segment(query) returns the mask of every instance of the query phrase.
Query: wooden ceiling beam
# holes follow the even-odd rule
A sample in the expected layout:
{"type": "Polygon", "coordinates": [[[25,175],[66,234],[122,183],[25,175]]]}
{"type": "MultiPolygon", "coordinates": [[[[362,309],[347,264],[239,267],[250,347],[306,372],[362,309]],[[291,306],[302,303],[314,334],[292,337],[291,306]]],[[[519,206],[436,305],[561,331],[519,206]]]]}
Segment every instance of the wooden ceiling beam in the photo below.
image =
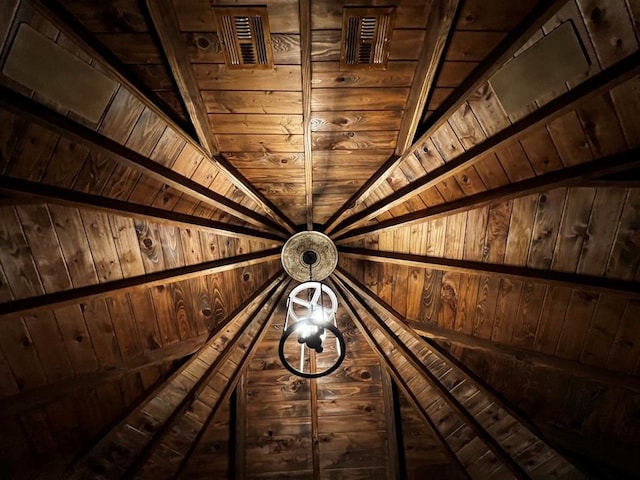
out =
{"type": "MultiPolygon", "coordinates": [[[[261,338],[269,317],[265,312],[278,302],[288,282],[284,273],[280,271],[259,289],[240,307],[227,320],[193,356],[161,385],[156,388],[103,437],[69,468],[67,478],[92,478],[97,475],[106,478],[125,478],[141,456],[149,458],[147,465],[152,466],[157,459],[153,451],[165,437],[182,431],[176,422],[188,419],[188,428],[191,433],[195,426],[202,428],[204,423],[202,416],[207,410],[215,412],[232,391],[235,374],[243,367],[251,348],[252,339],[261,338]],[[193,410],[187,419],[186,411],[197,400],[199,408],[193,410]],[[166,426],[168,422],[177,428],[176,433],[166,426]]],[[[178,452],[172,449],[172,468],[178,468],[178,452]]],[[[159,478],[173,478],[173,472],[164,472],[159,478]]],[[[182,448],[189,447],[189,443],[181,442],[182,448]]],[[[143,471],[142,478],[147,478],[143,471]]]]}
{"type": "MultiPolygon", "coordinates": [[[[385,355],[381,346],[375,339],[370,330],[365,326],[362,318],[352,303],[346,298],[346,294],[340,288],[336,288],[335,278],[332,278],[334,287],[340,301],[354,323],[363,334],[365,339],[372,349],[378,356],[382,364],[392,377],[398,387],[402,390],[406,397],[418,413],[425,423],[430,432],[437,438],[449,458],[451,464],[456,466],[461,475],[468,480],[472,480],[465,468],[431,419],[425,407],[420,401],[412,389],[403,378],[395,364],[385,355]]],[[[354,296],[357,302],[361,304],[364,303],[360,299],[354,296]]]]}
{"type": "MultiPolygon", "coordinates": [[[[538,437],[545,443],[558,450],[566,456],[566,450],[552,441],[553,437],[543,436],[544,432],[535,425],[514,406],[448,352],[443,349],[433,342],[429,342],[417,335],[410,326],[405,323],[404,318],[389,305],[375,295],[363,284],[339,267],[332,275],[337,278],[341,286],[348,291],[352,298],[358,298],[361,305],[376,321],[380,328],[386,330],[389,336],[396,336],[398,340],[394,346],[409,352],[420,352],[426,350],[445,364],[447,368],[457,372],[463,380],[468,381],[478,389],[478,393],[486,396],[488,400],[499,406],[533,435],[538,437]],[[422,346],[418,344],[414,345],[410,348],[407,342],[412,343],[405,331],[409,330],[423,342],[422,346]],[[384,315],[388,321],[379,317],[380,313],[384,315]]],[[[578,459],[571,457],[567,467],[571,465],[584,473],[588,472],[588,468],[580,463],[578,459]]],[[[426,362],[422,360],[421,365],[426,366],[426,362]]]]}
{"type": "MultiPolygon", "coordinates": [[[[211,420],[220,406],[230,395],[233,391],[240,375],[244,370],[246,363],[271,320],[273,312],[277,306],[289,282],[284,280],[269,291],[268,295],[264,296],[259,304],[233,334],[233,338],[227,343],[219,354],[167,418],[155,432],[153,437],[137,455],[135,459],[127,469],[122,478],[127,479],[137,478],[154,453],[166,441],[169,434],[207,386],[211,388],[210,384],[221,380],[225,381],[225,385],[215,385],[221,392],[215,404],[208,415],[211,420]],[[239,351],[243,352],[240,360],[229,378],[221,375],[222,367],[239,351]],[[248,329],[254,322],[259,323],[260,328],[253,332],[248,329]]],[[[207,431],[203,427],[200,432],[207,431]]],[[[197,443],[194,439],[192,447],[197,443]]]]}
{"type": "MultiPolygon", "coordinates": [[[[619,175],[624,178],[627,171],[636,172],[640,162],[640,148],[635,148],[624,152],[574,166],[544,174],[497,188],[472,195],[450,202],[399,216],[372,225],[354,229],[334,239],[337,244],[354,241],[372,233],[379,232],[401,226],[408,226],[429,220],[448,216],[472,209],[558,188],[582,186],[590,187],[598,185],[602,178],[611,175],[619,175]]],[[[613,183],[609,180],[605,185],[626,188],[626,184],[613,183]]]]}
{"type": "Polygon", "coordinates": [[[449,343],[467,349],[484,352],[486,354],[519,362],[528,366],[561,372],[592,382],[619,388],[623,388],[640,393],[640,377],[589,365],[536,351],[495,342],[486,339],[456,331],[439,327],[432,323],[427,323],[406,319],[402,320],[417,333],[421,336],[442,344],[449,343]]]}
{"type": "Polygon", "coordinates": [[[0,192],[9,198],[0,200],[0,204],[12,205],[35,204],[49,203],[84,209],[92,209],[134,218],[141,218],[161,222],[166,222],[186,228],[198,228],[219,235],[250,239],[262,239],[282,243],[282,237],[271,233],[229,224],[200,217],[171,211],[77,191],[5,176],[0,176],[0,192]]]}
{"type": "Polygon", "coordinates": [[[640,298],[640,283],[612,278],[598,277],[558,271],[535,269],[524,267],[436,257],[349,247],[339,247],[339,253],[340,257],[391,264],[467,274],[486,275],[502,278],[509,278],[522,281],[528,281],[561,287],[585,290],[608,294],[621,295],[640,298]]]}
{"type": "Polygon", "coordinates": [[[85,52],[101,64],[110,75],[137,97],[139,101],[162,119],[181,138],[194,148],[216,167],[223,175],[241,191],[255,202],[280,225],[291,234],[295,231],[295,227],[289,219],[283,215],[281,211],[244,177],[216,150],[209,152],[177,123],[167,109],[159,106],[163,102],[155,93],[145,86],[133,75],[127,67],[123,64],[72,16],[62,7],[58,1],[29,0],[40,14],[51,21],[85,52]]]}
{"type": "Polygon", "coordinates": [[[452,35],[462,2],[458,0],[439,0],[431,2],[426,31],[426,37],[414,75],[413,83],[408,98],[396,145],[395,154],[401,157],[412,144],[423,114],[423,110],[434,88],[445,54],[449,42],[452,35]]]}
{"type": "Polygon", "coordinates": [[[636,75],[640,72],[640,52],[637,51],[605,70],[597,74],[518,121],[510,125],[485,141],[470,148],[457,157],[428,173],[361,211],[347,218],[336,227],[333,235],[337,237],[387,210],[396,206],[470,167],[501,146],[517,138],[531,128],[546,124],[574,109],[579,102],[602,94],[636,75]]]}
{"type": "Polygon", "coordinates": [[[324,226],[325,233],[329,234],[333,231],[340,220],[383,182],[400,164],[406,157],[410,155],[447,120],[456,111],[466,102],[468,98],[510,59],[566,2],[566,0],[545,0],[539,2],[514,30],[507,35],[504,39],[448,98],[436,112],[430,117],[428,126],[419,127],[416,133],[419,137],[408,150],[404,151],[402,155],[392,157],[386,162],[351,196],[347,202],[330,217],[324,226]]]}
{"type": "Polygon", "coordinates": [[[177,15],[172,0],[146,0],[145,3],[152,22],[182,99],[200,144],[210,157],[218,152],[219,148],[210,127],[206,109],[189,58],[185,43],[180,31],[177,15]]]}
{"type": "MultiPolygon", "coordinates": [[[[406,334],[410,329],[394,331],[382,317],[373,308],[370,301],[359,295],[339,269],[333,274],[332,278],[344,304],[349,306],[348,311],[355,310],[350,302],[358,302],[360,307],[372,321],[368,321],[364,316],[352,317],[354,321],[388,368],[401,384],[405,384],[413,399],[426,410],[425,400],[421,399],[415,390],[424,388],[424,384],[419,383],[409,387],[407,378],[414,380],[418,378],[433,388],[430,398],[437,396],[448,405],[451,410],[460,417],[464,425],[472,430],[475,435],[511,473],[515,478],[523,480],[532,478],[509,454],[501,445],[462,404],[450,390],[451,389],[442,384],[436,376],[415,353],[423,349],[414,336],[410,347],[406,342],[410,341],[406,334]],[[403,359],[403,364],[398,365],[399,359],[403,359]],[[413,369],[407,368],[410,364],[413,369]],[[396,354],[392,359],[391,354],[396,354]]],[[[429,414],[425,411],[426,416],[430,418],[429,414]]]]}
{"type": "Polygon", "coordinates": [[[126,375],[155,365],[180,359],[197,351],[207,339],[208,334],[204,334],[128,358],[118,363],[108,365],[96,371],[81,374],[50,384],[34,388],[0,400],[0,420],[20,414],[55,401],[61,398],[83,391],[87,391],[110,382],[116,381],[126,375]]]}
{"type": "Polygon", "coordinates": [[[172,187],[194,198],[252,224],[262,226],[276,232],[281,232],[282,227],[269,218],[251,209],[238,204],[222,195],[213,191],[194,181],[114,141],[103,135],[3,86],[0,86],[0,108],[4,108],[22,118],[35,123],[70,139],[86,144],[94,151],[105,154],[122,164],[172,187]]]}
{"type": "Polygon", "coordinates": [[[197,264],[185,266],[128,278],[51,293],[39,296],[15,300],[0,304],[0,320],[16,319],[18,315],[28,312],[58,308],[91,300],[111,296],[135,288],[148,288],[158,285],[176,282],[248,266],[256,265],[267,262],[280,259],[280,248],[274,248],[197,264]]]}
{"type": "Polygon", "coordinates": [[[312,144],[311,121],[311,92],[312,88],[311,83],[311,9],[310,0],[299,0],[299,7],[300,37],[301,59],[301,78],[302,92],[304,164],[305,192],[306,222],[307,230],[312,231],[313,229],[313,159],[312,144]]]}

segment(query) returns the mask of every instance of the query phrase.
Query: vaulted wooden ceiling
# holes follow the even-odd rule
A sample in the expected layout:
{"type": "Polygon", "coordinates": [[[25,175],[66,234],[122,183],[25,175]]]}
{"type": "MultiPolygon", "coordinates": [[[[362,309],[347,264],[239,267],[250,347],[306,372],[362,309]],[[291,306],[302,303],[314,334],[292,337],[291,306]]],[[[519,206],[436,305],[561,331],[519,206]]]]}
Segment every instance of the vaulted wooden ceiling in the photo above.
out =
{"type": "Polygon", "coordinates": [[[636,0],[507,1],[503,0],[358,0],[107,0],[6,0],[0,13],[0,469],[5,478],[252,478],[371,479],[632,478],[639,477],[640,414],[640,3],[636,0]],[[329,280],[341,299],[337,322],[347,341],[346,361],[335,373],[314,381],[295,377],[281,366],[277,353],[287,293],[293,285],[281,270],[279,250],[290,234],[309,228],[327,233],[339,247],[339,267],[329,280]],[[228,65],[214,7],[235,7],[244,16],[247,7],[266,6],[272,66],[239,68],[228,65]],[[393,11],[386,65],[354,68],[341,64],[344,12],[356,7],[380,7],[365,14],[393,11]]]}

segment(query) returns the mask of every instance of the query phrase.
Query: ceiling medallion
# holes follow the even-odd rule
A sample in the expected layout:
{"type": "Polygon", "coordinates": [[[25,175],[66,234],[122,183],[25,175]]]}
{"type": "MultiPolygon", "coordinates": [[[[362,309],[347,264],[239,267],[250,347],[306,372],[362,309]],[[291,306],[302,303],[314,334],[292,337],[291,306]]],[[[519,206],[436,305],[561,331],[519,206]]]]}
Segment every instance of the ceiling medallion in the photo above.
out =
{"type": "Polygon", "coordinates": [[[337,250],[330,238],[320,232],[306,231],[292,236],[284,245],[281,260],[286,271],[293,279],[303,282],[292,290],[288,297],[283,332],[279,345],[279,356],[284,366],[295,375],[306,378],[316,378],[327,375],[336,370],[344,360],[346,347],[344,339],[337,326],[336,315],[338,304],[336,295],[329,286],[320,282],[333,272],[337,265],[337,250]]]}

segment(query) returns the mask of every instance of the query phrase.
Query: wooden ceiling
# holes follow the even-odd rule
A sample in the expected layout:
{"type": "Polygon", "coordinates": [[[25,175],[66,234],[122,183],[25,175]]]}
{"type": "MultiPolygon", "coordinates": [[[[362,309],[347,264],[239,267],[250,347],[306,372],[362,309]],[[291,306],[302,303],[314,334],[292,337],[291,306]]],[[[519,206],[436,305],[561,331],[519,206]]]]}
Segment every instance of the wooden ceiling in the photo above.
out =
{"type": "Polygon", "coordinates": [[[640,478],[640,434],[640,3],[636,0],[435,0],[431,1],[249,0],[6,0],[0,12],[0,474],[1,478],[493,479],[640,478]],[[329,280],[341,298],[337,322],[347,341],[346,361],[335,373],[314,381],[292,376],[277,359],[286,297],[293,284],[280,269],[279,250],[290,234],[307,228],[326,232],[339,248],[339,267],[329,280]],[[267,68],[232,68],[225,63],[225,47],[216,29],[215,7],[244,7],[266,5],[274,65],[267,68]],[[341,68],[344,7],[394,7],[385,68],[341,68]],[[516,94],[547,83],[561,67],[550,58],[528,66],[529,49],[552,45],[558,28],[569,26],[586,67],[515,109],[505,109],[490,79],[506,65],[523,67],[528,77],[513,80],[516,94]]]}

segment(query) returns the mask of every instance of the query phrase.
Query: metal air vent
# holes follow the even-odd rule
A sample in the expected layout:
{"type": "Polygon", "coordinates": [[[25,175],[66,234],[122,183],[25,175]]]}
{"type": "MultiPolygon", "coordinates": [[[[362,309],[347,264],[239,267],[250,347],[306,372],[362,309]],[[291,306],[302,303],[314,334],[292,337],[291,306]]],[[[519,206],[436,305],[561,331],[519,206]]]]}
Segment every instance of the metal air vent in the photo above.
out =
{"type": "Polygon", "coordinates": [[[248,68],[252,69],[273,67],[272,52],[268,19],[267,7],[231,7],[219,8],[215,7],[214,11],[219,39],[223,48],[226,65],[230,68],[248,68]]]}
{"type": "Polygon", "coordinates": [[[395,7],[376,7],[366,8],[344,7],[341,52],[341,69],[368,68],[366,69],[378,68],[382,69],[386,68],[389,55],[389,46],[395,18],[395,7]]]}

